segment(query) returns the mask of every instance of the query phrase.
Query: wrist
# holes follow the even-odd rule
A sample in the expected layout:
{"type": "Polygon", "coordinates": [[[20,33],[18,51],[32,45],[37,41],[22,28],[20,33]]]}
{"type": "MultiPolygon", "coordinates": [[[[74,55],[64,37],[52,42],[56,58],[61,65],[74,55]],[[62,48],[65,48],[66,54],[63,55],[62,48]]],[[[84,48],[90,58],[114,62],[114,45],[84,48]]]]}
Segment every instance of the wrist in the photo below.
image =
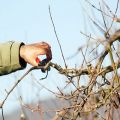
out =
{"type": "Polygon", "coordinates": [[[23,43],[20,47],[20,56],[23,60],[24,59],[25,47],[25,45],[23,43]]]}
{"type": "Polygon", "coordinates": [[[25,48],[24,49],[25,45],[24,43],[21,43],[19,49],[19,62],[22,67],[25,68],[27,64],[24,58],[25,48]]]}

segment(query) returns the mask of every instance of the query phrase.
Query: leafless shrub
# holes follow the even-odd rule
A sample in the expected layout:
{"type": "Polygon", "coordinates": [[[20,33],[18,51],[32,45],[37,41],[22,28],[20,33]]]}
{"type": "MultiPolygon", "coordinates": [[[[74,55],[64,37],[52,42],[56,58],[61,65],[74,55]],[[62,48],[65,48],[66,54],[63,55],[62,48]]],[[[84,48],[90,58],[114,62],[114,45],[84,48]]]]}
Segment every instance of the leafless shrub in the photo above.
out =
{"type": "Polygon", "coordinates": [[[61,109],[44,111],[38,106],[34,108],[28,105],[25,105],[21,99],[21,104],[22,106],[35,112],[35,111],[39,111],[41,114],[45,112],[49,112],[54,111],[56,114],[52,120],[81,120],[79,119],[88,120],[100,120],[98,119],[109,120],[120,119],[119,109],[120,105],[120,78],[119,74],[120,62],[120,58],[119,54],[120,52],[119,48],[120,36],[120,32],[119,28],[116,32],[111,32],[114,30],[113,23],[117,22],[118,25],[120,21],[120,19],[117,15],[117,11],[119,7],[120,2],[117,0],[115,12],[112,12],[112,11],[107,3],[103,0],[99,4],[99,8],[98,8],[89,1],[85,0],[88,4],[90,7],[94,8],[94,10],[101,13],[103,21],[103,25],[101,28],[101,24],[99,22],[88,15],[88,17],[95,26],[104,33],[104,37],[99,38],[95,38],[90,35],[92,34],[88,35],[85,33],[81,32],[88,40],[88,44],[84,45],[85,46],[80,47],[76,53],[81,53],[83,57],[83,61],[81,67],[77,68],[69,68],[66,63],[63,53],[62,48],[59,41],[54,23],[51,12],[49,6],[49,10],[50,16],[56,37],[59,44],[64,63],[65,63],[65,68],[63,68],[59,65],[51,62],[49,62],[44,66],[32,67],[25,75],[21,77],[8,93],[5,99],[1,104],[1,108],[3,108],[3,106],[9,95],[14,89],[21,80],[31,71],[35,69],[43,69],[47,71],[49,67],[51,67],[57,70],[60,74],[64,75],[67,79],[66,85],[62,88],[66,89],[67,86],[72,85],[74,86],[74,90],[71,90],[73,91],[66,94],[66,93],[58,87],[58,93],[54,93],[56,92],[50,90],[44,86],[42,84],[41,86],[53,94],[60,99],[67,101],[69,101],[69,104],[68,104],[62,108],[61,109]],[[88,84],[83,86],[79,85],[83,78],[84,75],[87,80],[88,80],[88,84]],[[109,60],[109,65],[103,64],[109,60]],[[108,26],[106,20],[106,19],[108,18],[109,22],[108,26]],[[86,56],[92,56],[92,59],[90,59],[86,56]],[[107,11],[102,10],[103,6],[106,10],[107,11]],[[99,51],[101,49],[101,45],[103,49],[99,52],[99,51]],[[91,52],[88,52],[88,48],[89,50],[91,52]]]}

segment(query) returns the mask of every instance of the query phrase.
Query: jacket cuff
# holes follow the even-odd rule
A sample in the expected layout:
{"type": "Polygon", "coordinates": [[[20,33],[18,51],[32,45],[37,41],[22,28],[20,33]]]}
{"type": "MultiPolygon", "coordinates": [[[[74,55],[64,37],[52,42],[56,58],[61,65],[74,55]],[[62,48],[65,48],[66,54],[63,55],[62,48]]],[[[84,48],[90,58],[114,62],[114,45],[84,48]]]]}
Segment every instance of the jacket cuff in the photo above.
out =
{"type": "Polygon", "coordinates": [[[24,46],[24,43],[14,42],[11,46],[11,64],[12,68],[14,68],[13,72],[15,70],[16,70],[25,68],[27,64],[20,56],[20,48],[23,44],[24,46]]]}

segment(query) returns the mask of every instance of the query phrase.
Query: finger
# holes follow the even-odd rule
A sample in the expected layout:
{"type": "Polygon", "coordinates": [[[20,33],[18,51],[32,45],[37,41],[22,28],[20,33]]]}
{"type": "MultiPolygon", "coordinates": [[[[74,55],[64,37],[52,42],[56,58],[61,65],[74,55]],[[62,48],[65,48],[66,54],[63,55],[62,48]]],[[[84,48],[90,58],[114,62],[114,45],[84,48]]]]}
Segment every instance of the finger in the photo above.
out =
{"type": "Polygon", "coordinates": [[[41,48],[41,47],[50,48],[52,47],[47,43],[45,42],[41,42],[39,43],[35,43],[34,46],[41,48]]]}
{"type": "Polygon", "coordinates": [[[49,61],[50,60],[52,59],[52,54],[51,49],[47,47],[48,48],[42,48],[44,49],[44,53],[49,61]]]}
{"type": "Polygon", "coordinates": [[[52,53],[50,47],[49,49],[47,48],[42,48],[37,51],[37,56],[42,55],[46,55],[47,59],[50,60],[52,59],[52,53]]]}
{"type": "Polygon", "coordinates": [[[37,57],[39,55],[46,55],[48,51],[48,49],[46,48],[40,48],[36,50],[37,57]]]}
{"type": "Polygon", "coordinates": [[[50,60],[52,59],[52,53],[50,48],[46,54],[47,59],[50,60]]]}
{"type": "Polygon", "coordinates": [[[41,44],[49,47],[50,49],[51,47],[48,43],[44,42],[41,42],[41,44]]]}

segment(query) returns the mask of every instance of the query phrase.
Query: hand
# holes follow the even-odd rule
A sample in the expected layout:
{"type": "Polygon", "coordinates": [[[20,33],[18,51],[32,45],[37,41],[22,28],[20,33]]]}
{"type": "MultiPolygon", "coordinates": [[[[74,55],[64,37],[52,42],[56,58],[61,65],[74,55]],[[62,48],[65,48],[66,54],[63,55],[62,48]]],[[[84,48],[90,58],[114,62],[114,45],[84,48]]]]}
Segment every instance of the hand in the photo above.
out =
{"type": "Polygon", "coordinates": [[[41,43],[37,43],[28,45],[22,45],[20,48],[20,57],[25,60],[25,61],[33,66],[38,66],[38,62],[37,64],[36,59],[39,55],[46,55],[46,58],[49,60],[53,59],[52,58],[52,54],[50,45],[44,42],[39,42],[41,43]]]}

